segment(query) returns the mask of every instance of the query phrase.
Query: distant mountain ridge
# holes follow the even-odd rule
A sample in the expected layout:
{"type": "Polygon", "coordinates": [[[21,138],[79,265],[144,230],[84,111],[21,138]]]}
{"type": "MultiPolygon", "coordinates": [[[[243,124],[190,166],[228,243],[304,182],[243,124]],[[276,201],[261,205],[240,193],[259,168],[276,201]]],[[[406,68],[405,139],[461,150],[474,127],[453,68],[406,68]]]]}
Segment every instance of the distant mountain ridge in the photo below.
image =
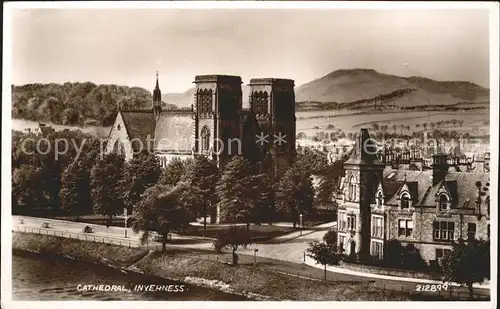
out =
{"type": "MultiPolygon", "coordinates": [[[[489,89],[466,81],[438,81],[423,77],[403,77],[381,73],[371,69],[343,69],[334,71],[322,77],[295,88],[297,110],[360,109],[376,109],[383,110],[397,107],[408,110],[419,109],[433,110],[446,109],[489,109],[489,89]]],[[[97,125],[108,126],[112,124],[119,106],[125,109],[152,108],[152,95],[150,91],[139,87],[131,87],[115,85],[98,85],[90,82],[78,83],[67,83],[61,84],[52,83],[42,84],[30,84],[19,86],[12,85],[12,117],[37,121],[45,121],[63,125],[97,125]]],[[[192,88],[182,93],[164,93],[162,96],[164,108],[174,109],[180,107],[191,107],[196,89],[192,88]]],[[[250,87],[242,84],[242,98],[244,107],[248,107],[250,87]]]]}
{"type": "MultiPolygon", "coordinates": [[[[376,101],[383,105],[411,107],[427,106],[441,106],[463,104],[489,103],[489,90],[473,83],[465,81],[437,81],[429,78],[416,76],[406,77],[380,73],[372,69],[340,69],[295,88],[296,101],[313,105],[327,103],[331,106],[353,107],[365,104],[371,104],[376,101]]],[[[182,93],[167,93],[162,96],[164,101],[175,104],[182,108],[192,105],[195,89],[192,88],[182,93]]],[[[248,105],[249,86],[242,86],[244,106],[248,105]]]]}
{"type": "Polygon", "coordinates": [[[381,73],[371,69],[342,69],[330,73],[320,78],[295,88],[297,102],[349,103],[373,98],[405,89],[413,89],[404,95],[399,97],[392,103],[398,106],[443,105],[448,105],[466,101],[475,102],[489,102],[489,90],[473,83],[464,81],[438,81],[423,77],[403,77],[381,73]]]}
{"type": "MultiPolygon", "coordinates": [[[[195,88],[191,88],[186,91],[181,93],[162,93],[162,100],[169,103],[174,104],[180,108],[186,107],[190,107],[194,101],[193,101],[196,90],[195,88]]],[[[246,85],[242,85],[242,98],[243,106],[246,107],[248,106],[250,90],[250,87],[246,85]]]]}

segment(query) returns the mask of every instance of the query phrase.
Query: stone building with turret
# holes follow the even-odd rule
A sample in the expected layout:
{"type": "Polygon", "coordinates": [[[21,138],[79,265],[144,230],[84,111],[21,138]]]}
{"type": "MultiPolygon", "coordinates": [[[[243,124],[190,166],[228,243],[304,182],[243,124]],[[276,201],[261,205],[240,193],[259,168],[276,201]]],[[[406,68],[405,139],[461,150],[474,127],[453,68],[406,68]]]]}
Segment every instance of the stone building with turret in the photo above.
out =
{"type": "Polygon", "coordinates": [[[447,250],[451,250],[451,241],[460,238],[490,239],[490,186],[489,173],[479,173],[459,172],[450,165],[447,155],[439,151],[432,157],[431,169],[422,171],[414,170],[392,169],[379,161],[367,128],[362,130],[350,159],[344,163],[345,176],[341,180],[340,193],[337,198],[338,210],[338,243],[348,255],[352,254],[364,258],[374,258],[383,259],[387,251],[387,243],[392,240],[398,240],[406,249],[419,254],[427,262],[431,264],[440,262],[447,250]]]}

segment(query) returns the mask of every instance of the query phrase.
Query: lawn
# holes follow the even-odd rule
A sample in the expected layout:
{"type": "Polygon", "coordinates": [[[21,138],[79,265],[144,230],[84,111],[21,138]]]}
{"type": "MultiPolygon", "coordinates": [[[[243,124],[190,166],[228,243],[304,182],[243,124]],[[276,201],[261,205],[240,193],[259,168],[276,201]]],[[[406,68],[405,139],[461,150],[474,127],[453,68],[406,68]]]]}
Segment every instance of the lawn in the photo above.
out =
{"type": "MultiPolygon", "coordinates": [[[[91,224],[102,225],[106,225],[107,218],[101,215],[84,215],[86,216],[80,216],[78,219],[74,216],[64,216],[56,217],[53,219],[85,223],[91,224]]],[[[110,226],[123,227],[125,222],[123,217],[114,217],[111,222],[110,226]]]]}
{"type": "MultiPolygon", "coordinates": [[[[265,240],[290,233],[296,230],[292,227],[287,227],[264,224],[262,225],[251,225],[249,233],[254,240],[265,240]]],[[[178,234],[182,235],[206,237],[215,238],[218,231],[227,229],[227,225],[208,224],[206,233],[204,233],[203,225],[193,225],[188,229],[178,234]]],[[[101,225],[106,225],[106,217],[99,215],[86,215],[84,216],[80,216],[78,221],[75,216],[68,216],[56,217],[55,219],[101,225]]],[[[114,217],[111,222],[111,226],[124,227],[124,217],[114,217]]],[[[246,226],[242,224],[242,228],[246,228],[246,226]]]]}
{"type": "MultiPolygon", "coordinates": [[[[264,224],[266,225],[251,225],[249,232],[253,239],[264,240],[284,235],[292,232],[296,230],[292,227],[288,227],[272,225],[264,224]]],[[[215,238],[218,232],[221,230],[228,229],[227,225],[207,225],[206,233],[205,234],[203,226],[191,226],[190,230],[180,234],[192,236],[202,236],[206,237],[215,238]]],[[[242,224],[241,228],[246,228],[246,226],[242,224]]]]}

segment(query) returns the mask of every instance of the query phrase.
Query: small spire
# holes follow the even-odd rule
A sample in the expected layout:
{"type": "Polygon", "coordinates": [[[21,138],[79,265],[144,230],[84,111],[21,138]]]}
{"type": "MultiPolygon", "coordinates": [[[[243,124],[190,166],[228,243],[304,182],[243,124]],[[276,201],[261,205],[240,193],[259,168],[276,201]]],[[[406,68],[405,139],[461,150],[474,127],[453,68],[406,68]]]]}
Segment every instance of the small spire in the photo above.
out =
{"type": "Polygon", "coordinates": [[[154,89],[159,89],[159,82],[158,75],[159,77],[158,71],[157,69],[156,72],[156,88],[154,89]]]}

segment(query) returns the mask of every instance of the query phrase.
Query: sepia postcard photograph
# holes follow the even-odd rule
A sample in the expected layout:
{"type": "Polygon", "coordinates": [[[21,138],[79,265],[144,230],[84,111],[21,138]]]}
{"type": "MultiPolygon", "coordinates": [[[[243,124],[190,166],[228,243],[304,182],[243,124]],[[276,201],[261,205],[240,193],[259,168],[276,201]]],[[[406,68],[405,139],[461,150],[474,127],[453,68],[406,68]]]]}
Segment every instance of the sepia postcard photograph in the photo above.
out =
{"type": "Polygon", "coordinates": [[[2,309],[64,306],[108,308],[174,307],[183,308],[223,308],[265,306],[317,307],[386,306],[402,301],[409,306],[465,306],[497,308],[497,270],[499,55],[498,2],[426,2],[175,1],[169,2],[4,2],[2,92],[2,309]]]}

